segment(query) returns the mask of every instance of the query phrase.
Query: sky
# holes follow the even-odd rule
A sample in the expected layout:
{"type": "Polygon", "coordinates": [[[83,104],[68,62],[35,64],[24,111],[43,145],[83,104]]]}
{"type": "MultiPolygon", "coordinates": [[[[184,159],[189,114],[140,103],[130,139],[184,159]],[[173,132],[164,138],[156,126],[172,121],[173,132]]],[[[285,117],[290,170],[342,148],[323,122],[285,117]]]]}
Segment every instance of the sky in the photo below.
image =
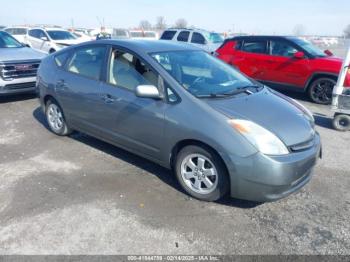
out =
{"type": "Polygon", "coordinates": [[[342,35],[346,25],[350,24],[350,0],[248,0],[244,1],[240,0],[123,0],[23,0],[9,1],[1,0],[0,15],[0,25],[35,24],[55,24],[68,27],[73,23],[77,27],[98,28],[103,21],[107,27],[124,28],[129,28],[138,26],[141,20],[148,20],[154,25],[158,16],[164,16],[168,25],[173,25],[177,19],[182,18],[186,19],[189,25],[204,29],[223,32],[234,31],[238,33],[265,34],[293,34],[297,25],[301,25],[303,33],[311,35],[342,35]]]}

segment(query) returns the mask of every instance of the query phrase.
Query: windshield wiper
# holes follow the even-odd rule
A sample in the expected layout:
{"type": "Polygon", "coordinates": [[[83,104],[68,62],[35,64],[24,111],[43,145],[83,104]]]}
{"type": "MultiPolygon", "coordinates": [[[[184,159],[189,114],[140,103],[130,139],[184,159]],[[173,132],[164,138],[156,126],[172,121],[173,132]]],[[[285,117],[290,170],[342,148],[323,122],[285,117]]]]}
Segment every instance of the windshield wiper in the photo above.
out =
{"type": "Polygon", "coordinates": [[[212,93],[204,95],[196,95],[196,97],[201,98],[221,98],[231,96],[233,96],[244,93],[248,95],[250,95],[254,93],[248,89],[253,88],[254,88],[257,90],[258,90],[262,87],[255,85],[249,85],[247,86],[240,87],[232,91],[224,93],[212,93]]]}

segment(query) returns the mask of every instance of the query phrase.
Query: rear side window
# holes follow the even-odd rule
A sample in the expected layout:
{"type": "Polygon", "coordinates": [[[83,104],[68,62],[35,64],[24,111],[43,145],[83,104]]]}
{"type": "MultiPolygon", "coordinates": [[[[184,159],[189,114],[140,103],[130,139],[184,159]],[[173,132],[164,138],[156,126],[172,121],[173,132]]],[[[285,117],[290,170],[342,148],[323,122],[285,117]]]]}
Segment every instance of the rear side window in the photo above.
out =
{"type": "Polygon", "coordinates": [[[267,52],[267,41],[261,40],[245,40],[242,46],[241,45],[241,50],[245,52],[261,54],[266,54],[267,52]]]}
{"type": "Polygon", "coordinates": [[[177,38],[178,41],[187,42],[189,38],[190,32],[188,31],[184,31],[180,32],[180,33],[177,38]]]}
{"type": "Polygon", "coordinates": [[[205,44],[206,41],[204,37],[199,33],[194,32],[192,36],[191,43],[200,44],[205,44]]]}
{"type": "Polygon", "coordinates": [[[172,40],[174,36],[176,33],[176,31],[165,31],[162,35],[160,39],[165,40],[172,40]]]}
{"type": "Polygon", "coordinates": [[[60,67],[64,66],[65,63],[69,55],[69,52],[65,52],[61,54],[55,56],[55,61],[58,67],[60,67]]]}
{"type": "Polygon", "coordinates": [[[88,47],[80,48],[74,51],[67,68],[68,71],[96,80],[100,79],[101,72],[106,52],[106,48],[101,46],[88,47]]]}

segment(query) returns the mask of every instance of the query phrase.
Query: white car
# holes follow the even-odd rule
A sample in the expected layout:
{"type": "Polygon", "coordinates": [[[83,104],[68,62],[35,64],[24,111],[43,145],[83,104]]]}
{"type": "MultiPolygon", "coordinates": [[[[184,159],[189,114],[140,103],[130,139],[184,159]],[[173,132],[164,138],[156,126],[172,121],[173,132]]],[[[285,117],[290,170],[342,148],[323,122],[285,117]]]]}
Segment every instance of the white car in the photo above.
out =
{"type": "Polygon", "coordinates": [[[159,38],[159,36],[157,32],[148,30],[149,31],[135,30],[131,30],[130,32],[129,30],[130,37],[131,39],[135,39],[152,40],[158,40],[159,38]]]}
{"type": "Polygon", "coordinates": [[[161,40],[184,42],[192,44],[205,50],[206,52],[211,53],[215,52],[222,44],[224,40],[220,34],[200,29],[190,29],[182,28],[180,29],[176,28],[172,28],[164,31],[160,39],[161,40]]]}
{"type": "Polygon", "coordinates": [[[26,44],[26,36],[29,29],[28,27],[17,26],[15,27],[8,27],[2,30],[8,33],[14,37],[15,39],[21,43],[26,44]]]}
{"type": "Polygon", "coordinates": [[[57,51],[65,47],[77,44],[83,42],[73,35],[73,34],[66,30],[61,28],[31,28],[28,32],[26,39],[26,44],[27,44],[34,49],[36,49],[46,53],[52,53],[57,51]]]}

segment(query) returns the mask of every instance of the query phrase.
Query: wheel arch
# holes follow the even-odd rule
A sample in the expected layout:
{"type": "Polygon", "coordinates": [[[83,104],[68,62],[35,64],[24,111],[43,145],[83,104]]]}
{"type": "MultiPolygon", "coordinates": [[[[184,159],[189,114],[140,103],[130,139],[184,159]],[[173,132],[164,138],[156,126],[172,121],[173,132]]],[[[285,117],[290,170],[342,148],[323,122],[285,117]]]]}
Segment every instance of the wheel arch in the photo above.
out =
{"type": "Polygon", "coordinates": [[[313,82],[318,79],[321,78],[330,78],[336,81],[337,81],[338,77],[338,75],[334,73],[324,72],[316,72],[312,74],[307,81],[305,87],[305,91],[309,91],[308,90],[313,82]]]}
{"type": "Polygon", "coordinates": [[[227,165],[222,155],[213,147],[206,143],[199,140],[193,139],[183,139],[185,140],[178,141],[174,146],[171,151],[170,160],[169,158],[170,168],[174,169],[176,161],[176,157],[178,154],[184,147],[189,146],[199,146],[208,149],[216,154],[222,162],[226,170],[228,176],[229,182],[230,180],[230,176],[229,174],[227,165]]]}

